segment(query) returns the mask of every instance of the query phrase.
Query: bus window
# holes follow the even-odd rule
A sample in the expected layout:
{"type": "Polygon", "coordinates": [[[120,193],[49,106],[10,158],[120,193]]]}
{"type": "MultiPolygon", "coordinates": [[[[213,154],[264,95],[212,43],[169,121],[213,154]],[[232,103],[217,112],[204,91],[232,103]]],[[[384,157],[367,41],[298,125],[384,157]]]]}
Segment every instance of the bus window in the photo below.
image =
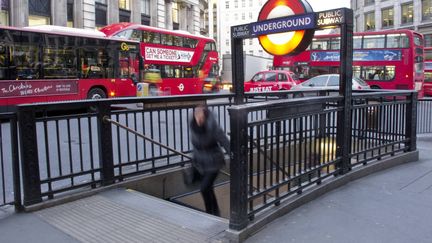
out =
{"type": "Polygon", "coordinates": [[[354,36],[353,39],[353,49],[361,49],[362,47],[362,36],[354,36]]]}
{"type": "Polygon", "coordinates": [[[198,44],[198,40],[190,38],[185,38],[184,41],[184,47],[191,48],[196,48],[197,44],[198,44]]]}
{"type": "Polygon", "coordinates": [[[384,48],[385,42],[385,36],[383,35],[373,35],[369,36],[364,36],[363,43],[363,48],[367,49],[376,48],[384,48]]]}
{"type": "Polygon", "coordinates": [[[142,38],[143,42],[150,43],[160,44],[161,42],[161,37],[159,33],[149,32],[143,32],[142,34],[142,38]]]}
{"type": "Polygon", "coordinates": [[[387,48],[405,48],[409,47],[408,42],[409,44],[408,37],[405,35],[407,34],[388,34],[387,37],[387,48]]]}
{"type": "Polygon", "coordinates": [[[326,39],[322,38],[324,39],[313,39],[311,46],[311,49],[314,50],[328,50],[329,45],[330,41],[330,39],[326,39]]]}
{"type": "Polygon", "coordinates": [[[7,53],[7,49],[8,49],[5,45],[1,44],[0,45],[0,80],[3,80],[7,78],[7,77],[6,73],[7,75],[8,65],[9,67],[8,62],[9,62],[7,53]]]}
{"type": "Polygon", "coordinates": [[[16,65],[17,75],[17,79],[35,79],[39,77],[40,62],[38,52],[39,54],[39,48],[34,45],[24,45],[20,46],[14,46],[12,49],[12,59],[16,65]]]}
{"type": "Polygon", "coordinates": [[[161,34],[161,44],[166,45],[172,46],[173,44],[173,36],[171,35],[165,34],[161,34]]]}
{"type": "Polygon", "coordinates": [[[61,78],[77,78],[77,64],[75,48],[71,46],[75,44],[75,38],[73,37],[55,36],[47,35],[45,39],[47,46],[43,51],[43,70],[44,78],[50,78],[54,79],[61,78]]]}
{"type": "Polygon", "coordinates": [[[333,50],[339,50],[340,48],[340,39],[339,37],[337,38],[332,38],[331,40],[330,49],[333,50]]]}
{"type": "Polygon", "coordinates": [[[364,78],[361,74],[361,67],[359,66],[353,66],[353,77],[358,77],[356,78],[364,79],[364,78]]]}

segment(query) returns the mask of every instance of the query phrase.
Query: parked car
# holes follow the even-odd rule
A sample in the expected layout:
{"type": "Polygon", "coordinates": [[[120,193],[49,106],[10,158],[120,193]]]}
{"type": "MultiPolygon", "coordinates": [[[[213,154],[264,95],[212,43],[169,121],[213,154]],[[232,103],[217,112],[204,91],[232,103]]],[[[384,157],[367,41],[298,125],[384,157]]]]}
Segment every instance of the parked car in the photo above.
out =
{"type": "Polygon", "coordinates": [[[245,92],[266,92],[282,90],[290,90],[294,86],[300,83],[293,72],[281,70],[270,70],[268,71],[262,71],[257,73],[253,76],[251,80],[244,82],[244,88],[245,92]]]}
{"type": "MultiPolygon", "coordinates": [[[[339,89],[339,74],[327,74],[323,75],[319,75],[307,80],[300,84],[295,86],[292,90],[308,90],[315,89],[313,90],[320,89],[339,89]]],[[[353,76],[352,81],[352,90],[359,90],[370,89],[370,86],[363,80],[359,78],[353,76]]]]}

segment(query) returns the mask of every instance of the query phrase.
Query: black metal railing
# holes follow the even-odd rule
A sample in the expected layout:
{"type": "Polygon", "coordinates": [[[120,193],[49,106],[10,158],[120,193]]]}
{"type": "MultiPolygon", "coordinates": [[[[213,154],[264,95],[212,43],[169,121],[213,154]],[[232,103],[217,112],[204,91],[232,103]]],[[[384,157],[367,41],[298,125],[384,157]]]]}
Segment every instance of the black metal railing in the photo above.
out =
{"type": "Polygon", "coordinates": [[[337,126],[338,117],[345,113],[340,105],[343,97],[339,96],[305,98],[301,99],[268,101],[255,104],[252,106],[248,104],[230,107],[232,160],[237,162],[231,164],[231,208],[230,227],[236,230],[243,229],[254,216],[267,208],[277,206],[282,201],[296,194],[302,193],[305,188],[318,184],[332,175],[340,175],[345,173],[344,168],[351,170],[375,160],[379,160],[384,157],[416,150],[416,114],[417,94],[413,92],[381,92],[383,93],[353,94],[351,113],[352,126],[351,131],[347,134],[350,138],[348,159],[336,151],[346,144],[338,144],[341,128],[337,126]]]}
{"type": "Polygon", "coordinates": [[[189,134],[189,119],[194,107],[198,104],[207,103],[226,132],[230,131],[226,107],[231,104],[232,95],[203,95],[174,97],[136,98],[96,101],[25,105],[18,107],[18,122],[21,134],[21,161],[23,173],[23,205],[30,205],[52,198],[65,192],[86,187],[94,187],[112,184],[132,176],[151,173],[177,166],[183,166],[188,160],[177,154],[143,139],[132,133],[106,121],[105,117],[124,125],[157,141],[183,153],[189,153],[191,149],[189,134]]]}
{"type": "Polygon", "coordinates": [[[432,98],[422,98],[424,99],[419,99],[417,110],[418,117],[417,122],[417,133],[419,134],[432,133],[432,98]]]}
{"type": "Polygon", "coordinates": [[[7,205],[15,205],[18,210],[21,204],[21,191],[19,162],[18,147],[17,118],[15,113],[4,113],[0,115],[0,194],[0,207],[7,205]]]}

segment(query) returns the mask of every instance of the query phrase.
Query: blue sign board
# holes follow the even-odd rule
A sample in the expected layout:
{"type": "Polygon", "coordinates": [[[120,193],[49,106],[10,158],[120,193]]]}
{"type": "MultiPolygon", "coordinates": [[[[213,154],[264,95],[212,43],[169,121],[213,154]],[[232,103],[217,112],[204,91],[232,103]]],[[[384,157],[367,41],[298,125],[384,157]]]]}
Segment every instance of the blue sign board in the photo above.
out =
{"type": "MultiPolygon", "coordinates": [[[[400,50],[355,50],[353,53],[353,61],[398,61],[402,60],[402,51],[400,50]]],[[[336,62],[340,60],[340,53],[337,51],[318,51],[316,52],[312,52],[310,57],[311,61],[327,61],[332,62],[332,61],[336,62]]]]}
{"type": "Polygon", "coordinates": [[[296,15],[266,20],[249,24],[241,25],[232,27],[232,36],[235,38],[246,38],[259,36],[263,35],[294,31],[299,30],[312,29],[316,28],[315,13],[309,13],[311,14],[296,15]]]}
{"type": "Polygon", "coordinates": [[[311,29],[315,28],[315,13],[310,13],[312,14],[297,15],[281,18],[271,19],[264,21],[253,23],[251,25],[251,36],[257,36],[278,33],[283,32],[287,32],[299,30],[311,29]]]}

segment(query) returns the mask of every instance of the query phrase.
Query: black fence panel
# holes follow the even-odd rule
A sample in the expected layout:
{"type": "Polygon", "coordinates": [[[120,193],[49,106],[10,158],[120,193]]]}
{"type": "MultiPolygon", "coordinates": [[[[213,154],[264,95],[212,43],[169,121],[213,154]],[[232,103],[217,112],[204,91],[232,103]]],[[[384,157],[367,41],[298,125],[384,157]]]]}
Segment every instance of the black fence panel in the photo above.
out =
{"type": "Polygon", "coordinates": [[[337,148],[346,144],[338,144],[339,129],[338,118],[344,114],[343,107],[339,105],[343,97],[333,96],[265,101],[253,105],[247,104],[229,107],[233,129],[230,137],[236,141],[232,146],[232,155],[236,162],[231,164],[231,178],[246,178],[246,182],[231,179],[231,209],[230,228],[237,230],[244,228],[258,214],[268,208],[278,206],[281,202],[298,194],[335,176],[343,176],[342,169],[354,170],[363,165],[389,157],[416,150],[416,128],[417,94],[413,92],[383,92],[356,94],[352,96],[350,140],[347,158],[338,155],[337,148]],[[247,125],[238,125],[239,121],[247,121],[247,125]],[[347,161],[346,165],[341,163],[347,161]]]}
{"type": "Polygon", "coordinates": [[[432,98],[422,98],[424,99],[419,99],[417,109],[417,133],[419,134],[432,133],[432,98]]]}
{"type": "Polygon", "coordinates": [[[10,113],[0,114],[0,207],[8,205],[15,205],[16,209],[21,209],[21,187],[19,161],[17,119],[16,114],[10,113]]]}

